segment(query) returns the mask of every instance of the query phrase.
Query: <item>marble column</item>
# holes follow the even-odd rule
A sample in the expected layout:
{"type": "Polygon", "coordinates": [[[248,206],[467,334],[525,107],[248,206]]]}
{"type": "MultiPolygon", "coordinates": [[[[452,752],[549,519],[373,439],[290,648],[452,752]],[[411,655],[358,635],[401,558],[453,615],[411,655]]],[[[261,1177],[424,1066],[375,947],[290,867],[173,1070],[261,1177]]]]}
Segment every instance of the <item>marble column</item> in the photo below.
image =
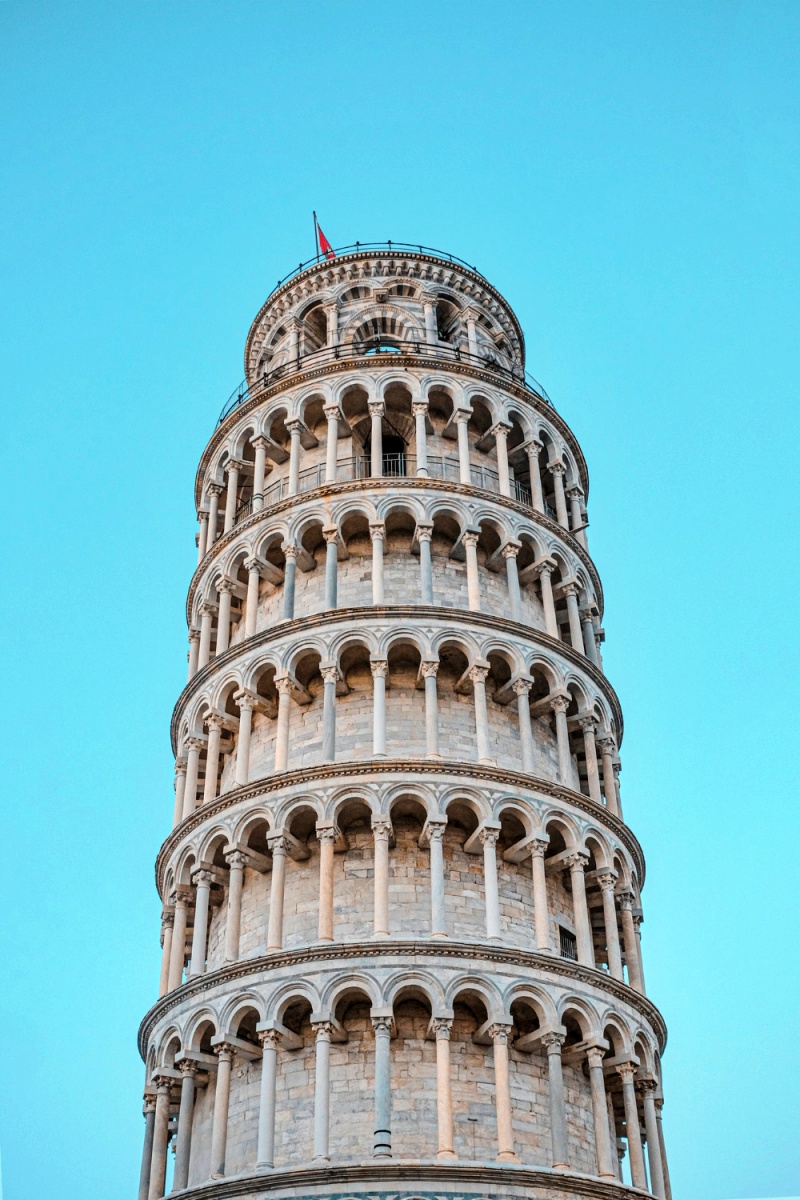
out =
{"type": "Polygon", "coordinates": [[[530,478],[530,486],[532,501],[532,506],[537,512],[544,513],[544,505],[541,476],[539,461],[539,455],[543,447],[541,442],[531,439],[524,445],[528,458],[530,478]]]}
{"type": "Polygon", "coordinates": [[[172,991],[181,985],[184,971],[186,935],[188,908],[188,895],[182,887],[176,893],[174,905],[174,920],[168,986],[168,990],[172,991]]]}
{"type": "Polygon", "coordinates": [[[384,548],[385,526],[384,522],[370,522],[370,532],[372,543],[372,605],[381,606],[385,603],[384,588],[384,548]]]}
{"type": "Polygon", "coordinates": [[[194,873],[193,880],[196,890],[194,925],[189,973],[190,979],[206,973],[206,961],[210,889],[214,877],[212,872],[207,870],[201,870],[194,873]]]}
{"type": "Polygon", "coordinates": [[[320,667],[320,672],[324,683],[323,702],[322,762],[335,762],[336,735],[336,685],[339,677],[337,668],[333,666],[320,667]]]}
{"type": "Polygon", "coordinates": [[[220,746],[222,730],[222,720],[216,713],[209,713],[205,719],[209,730],[206,757],[205,775],[202,804],[207,804],[214,800],[217,794],[220,746]]]}
{"type": "Polygon", "coordinates": [[[300,548],[292,543],[283,547],[285,558],[285,568],[283,586],[283,608],[282,615],[284,620],[290,620],[294,618],[297,558],[300,548]]]}
{"type": "Polygon", "coordinates": [[[206,554],[208,544],[208,511],[200,509],[197,513],[197,519],[199,523],[198,540],[198,556],[197,560],[198,566],[206,554]]]}
{"type": "Polygon", "coordinates": [[[567,494],[570,504],[570,528],[576,539],[581,545],[585,546],[584,520],[582,502],[583,493],[580,487],[573,486],[568,489],[567,494]]]}
{"type": "Polygon", "coordinates": [[[187,759],[180,755],[175,761],[175,777],[174,781],[175,797],[173,816],[173,828],[182,820],[184,808],[187,770],[187,759]]]}
{"type": "Polygon", "coordinates": [[[614,887],[617,876],[612,870],[598,874],[597,880],[601,890],[602,897],[609,972],[613,978],[623,982],[623,976],[614,887]]]}
{"type": "Polygon", "coordinates": [[[607,810],[615,816],[619,816],[614,768],[614,753],[616,748],[613,738],[607,735],[603,735],[597,741],[601,755],[603,792],[607,810]]]}
{"type": "Polygon", "coordinates": [[[612,1158],[603,1067],[603,1051],[596,1047],[590,1047],[587,1051],[593,1118],[598,1174],[604,1178],[616,1178],[612,1158]]]}
{"type": "Polygon", "coordinates": [[[388,662],[384,660],[372,660],[370,664],[373,681],[373,758],[386,758],[386,677],[388,673],[388,662]]]}
{"type": "Polygon", "coordinates": [[[371,819],[374,843],[374,928],[373,932],[375,937],[386,937],[389,933],[389,843],[391,831],[391,824],[388,817],[376,816],[371,819]]]}
{"type": "Polygon", "coordinates": [[[595,633],[594,616],[591,609],[585,608],[579,610],[579,616],[581,624],[583,639],[583,651],[586,657],[596,666],[600,668],[599,658],[595,633]]]}
{"type": "Polygon", "coordinates": [[[243,564],[248,573],[247,591],[245,605],[245,636],[249,638],[255,635],[257,628],[261,562],[255,558],[248,558],[243,564]]]}
{"type": "Polygon", "coordinates": [[[325,578],[325,609],[337,609],[338,544],[338,529],[334,526],[322,528],[322,533],[326,543],[325,578]]]}
{"type": "Polygon", "coordinates": [[[218,1061],[215,1090],[211,1136],[211,1179],[224,1178],[227,1145],[228,1119],[233,1053],[233,1048],[223,1043],[214,1048],[218,1061]]]}
{"type": "Polygon", "coordinates": [[[291,690],[291,679],[287,676],[276,676],[274,681],[278,699],[277,723],[276,730],[274,771],[283,771],[288,768],[289,756],[289,737],[291,690]]]}
{"type": "Polygon", "coordinates": [[[420,669],[424,681],[425,707],[426,757],[436,759],[441,757],[439,749],[437,674],[439,666],[438,661],[422,661],[420,669]]]}
{"type": "Polygon", "coordinates": [[[569,1170],[569,1163],[566,1114],[562,1061],[562,1048],[566,1035],[556,1032],[545,1034],[542,1040],[547,1056],[552,1166],[557,1169],[569,1170]]]}
{"type": "Polygon", "coordinates": [[[521,547],[518,542],[509,542],[503,547],[502,556],[505,560],[510,614],[511,620],[518,621],[522,620],[520,586],[517,565],[517,556],[521,547]]]}
{"type": "Polygon", "coordinates": [[[319,881],[318,941],[333,942],[334,892],[334,848],[337,836],[336,828],[317,826],[317,836],[320,850],[319,881]]]}
{"type": "Polygon", "coordinates": [[[663,1099],[657,1092],[655,1098],[656,1119],[657,1123],[661,1153],[662,1169],[666,1200],[672,1200],[671,1184],[670,1182],[668,1162],[666,1154],[662,1117],[663,1099]]]}
{"type": "Polygon", "coordinates": [[[666,1200],[665,1185],[661,1149],[655,1103],[656,1081],[652,1079],[643,1079],[639,1084],[643,1101],[644,1121],[651,1188],[653,1195],[659,1200],[666,1200]]]}
{"type": "Polygon", "coordinates": [[[428,477],[426,427],[426,423],[428,408],[427,402],[416,401],[411,404],[415,422],[416,472],[418,477],[428,477]]]}
{"type": "Polygon", "coordinates": [[[267,952],[281,950],[283,945],[283,923],[287,845],[287,841],[282,835],[267,838],[272,855],[272,864],[267,943],[267,952]]]}
{"type": "Polygon", "coordinates": [[[328,485],[336,482],[337,468],[337,451],[338,425],[340,412],[338,404],[324,405],[324,412],[327,422],[326,460],[325,481],[328,485]]]}
{"type": "Polygon", "coordinates": [[[188,637],[189,642],[188,663],[188,680],[191,680],[198,670],[201,632],[195,629],[190,629],[188,637]]]}
{"type": "Polygon", "coordinates": [[[431,1023],[435,1034],[436,1044],[437,1108],[437,1157],[441,1160],[455,1160],[450,1059],[450,1036],[452,1019],[433,1016],[431,1023]]]}
{"type": "Polygon", "coordinates": [[[552,573],[556,565],[553,559],[544,559],[535,565],[540,584],[545,622],[545,631],[552,638],[560,640],[552,587],[552,573]]]}
{"type": "Polygon", "coordinates": [[[245,854],[238,851],[230,851],[224,854],[229,867],[229,878],[226,915],[224,952],[226,963],[238,962],[240,943],[242,897],[244,878],[244,872],[247,861],[245,854]]]}
{"type": "Polygon", "coordinates": [[[391,1016],[372,1016],[372,1023],[375,1039],[375,1124],[373,1148],[373,1157],[391,1158],[391,1078],[390,1055],[391,1016]]]}
{"type": "Polygon", "coordinates": [[[589,857],[583,852],[575,852],[564,860],[570,871],[577,947],[578,962],[586,966],[595,967],[593,943],[585,889],[585,868],[589,857]]]}
{"type": "Polygon", "coordinates": [[[591,714],[580,717],[579,724],[583,734],[587,776],[587,784],[590,798],[600,807],[603,803],[603,799],[600,786],[595,735],[596,718],[591,714]]]}
{"type": "Polygon", "coordinates": [[[197,804],[197,794],[199,767],[199,756],[206,743],[206,739],[202,737],[188,737],[186,743],[186,755],[187,765],[186,780],[184,790],[184,797],[183,820],[196,810],[197,804]]]}
{"type": "Polygon", "coordinates": [[[179,1065],[181,1076],[181,1087],[173,1181],[173,1190],[178,1191],[188,1186],[192,1136],[193,1113],[195,1101],[197,1064],[189,1059],[183,1059],[179,1065]]]}
{"type": "Polygon", "coordinates": [[[579,586],[576,582],[569,582],[563,585],[562,592],[565,598],[567,607],[571,646],[579,654],[584,654],[583,634],[580,621],[578,600],[577,598],[579,586]]]}
{"type": "Polygon", "coordinates": [[[299,470],[301,443],[300,439],[303,426],[299,420],[293,420],[286,423],[286,428],[290,435],[290,453],[288,477],[288,496],[296,495],[299,489],[299,470]]]}
{"type": "Polygon", "coordinates": [[[431,937],[447,937],[445,903],[445,883],[443,841],[447,820],[435,821],[429,820],[426,825],[430,852],[431,925],[431,937]]]}
{"type": "Polygon", "coordinates": [[[149,1178],[148,1200],[161,1200],[165,1192],[167,1157],[169,1138],[169,1119],[171,1079],[157,1076],[154,1080],[156,1091],[156,1105],[154,1119],[153,1139],[149,1178]]]}
{"type": "Polygon", "coordinates": [[[532,687],[532,680],[520,678],[514,681],[512,689],[517,699],[517,707],[520,736],[521,760],[522,772],[529,774],[535,773],[535,756],[534,743],[531,720],[529,694],[532,687]]]}
{"type": "Polygon", "coordinates": [[[383,473],[383,456],[382,423],[385,406],[383,401],[370,401],[368,406],[371,422],[371,440],[370,471],[371,477],[381,477],[383,473]]]}
{"type": "Polygon", "coordinates": [[[138,1194],[138,1200],[148,1200],[155,1123],[156,1103],[156,1096],[146,1095],[143,1104],[143,1113],[145,1120],[145,1128],[138,1194]]]}
{"type": "Polygon", "coordinates": [[[480,611],[480,592],[477,547],[479,531],[468,530],[463,533],[462,541],[465,548],[468,601],[468,608],[472,611],[480,611]]]}
{"type": "Polygon", "coordinates": [[[251,693],[245,691],[234,694],[234,700],[239,710],[239,724],[236,744],[235,785],[243,785],[249,782],[250,772],[250,754],[253,712],[258,702],[257,697],[251,693]]]}
{"type": "Polygon", "coordinates": [[[509,430],[509,426],[502,424],[498,424],[489,432],[494,433],[497,458],[500,494],[510,499],[511,493],[507,441],[509,430]]]}
{"type": "Polygon", "coordinates": [[[218,584],[218,614],[217,633],[215,645],[215,656],[219,656],[229,648],[230,636],[231,614],[233,581],[224,577],[218,584]]]}
{"type": "Polygon", "coordinates": [[[253,490],[253,512],[262,511],[264,502],[263,496],[266,464],[266,457],[267,439],[260,435],[253,438],[251,443],[255,451],[253,490]]]}
{"type": "Polygon", "coordinates": [[[201,623],[197,666],[200,671],[207,665],[210,659],[210,652],[213,617],[217,610],[217,606],[205,601],[199,605],[199,612],[201,623]]]}
{"type": "Polygon", "coordinates": [[[223,533],[229,532],[234,527],[237,508],[238,486],[239,476],[244,464],[232,459],[227,462],[225,469],[227,474],[227,485],[223,533]]]}
{"type": "Polygon", "coordinates": [[[215,482],[208,485],[209,501],[208,536],[206,546],[206,553],[212,548],[217,538],[217,530],[219,514],[219,498],[223,490],[223,484],[215,482]]]}
{"type": "Polygon", "coordinates": [[[480,834],[480,839],[483,849],[483,863],[485,902],[486,935],[488,939],[500,939],[500,916],[496,848],[499,836],[499,830],[484,828],[480,834]]]}
{"type": "Polygon", "coordinates": [[[259,1032],[258,1036],[262,1047],[262,1067],[259,1102],[259,1114],[257,1140],[257,1165],[259,1169],[272,1168],[274,1164],[274,1151],[276,1096],[277,1054],[280,1038],[279,1032],[273,1028],[259,1032]]]}
{"type": "Polygon", "coordinates": [[[480,763],[489,764],[494,762],[489,753],[489,740],[488,717],[486,700],[485,683],[489,667],[475,665],[469,671],[469,677],[473,685],[474,713],[475,713],[477,758],[480,763]]]}
{"type": "Polygon", "coordinates": [[[643,980],[640,968],[639,956],[633,914],[633,893],[624,889],[619,895],[624,948],[628,974],[628,983],[635,990],[644,993],[643,980]]]}
{"type": "Polygon", "coordinates": [[[628,1150],[632,1183],[634,1187],[647,1191],[647,1181],[634,1080],[636,1069],[633,1063],[627,1062],[618,1065],[616,1069],[621,1078],[628,1150]]]}
{"type": "Polygon", "coordinates": [[[551,953],[549,909],[545,865],[544,859],[549,842],[542,839],[534,839],[531,843],[531,855],[534,913],[535,949],[541,953],[551,953]]]}
{"type": "Polygon", "coordinates": [[[498,1152],[496,1157],[499,1162],[515,1162],[519,1161],[514,1149],[512,1122],[508,1050],[509,1026],[496,1024],[489,1027],[488,1032],[493,1044],[493,1060],[498,1152]]]}
{"type": "Polygon", "coordinates": [[[563,786],[571,787],[571,760],[566,713],[570,703],[570,699],[568,695],[557,694],[551,698],[551,708],[555,715],[556,732],[559,764],[559,781],[563,786]]]}
{"type": "Polygon", "coordinates": [[[468,485],[472,483],[470,464],[468,426],[469,419],[471,414],[469,410],[456,410],[455,415],[459,461],[460,484],[468,485]]]}
{"type": "Polygon", "coordinates": [[[431,552],[431,543],[433,526],[418,524],[416,530],[416,535],[419,546],[420,558],[421,603],[426,604],[434,604],[432,563],[431,552]]]}
{"type": "Polygon", "coordinates": [[[165,995],[169,989],[169,973],[172,948],[174,917],[173,909],[165,908],[162,913],[161,922],[161,950],[162,948],[159,982],[159,997],[165,995]]]}
{"type": "Polygon", "coordinates": [[[423,303],[424,323],[425,327],[426,341],[429,345],[436,345],[438,338],[438,333],[435,304],[433,301],[425,299],[423,303]]]}
{"type": "Polygon", "coordinates": [[[547,463],[553,480],[555,504],[558,523],[565,529],[569,530],[569,525],[566,504],[564,479],[566,471],[565,465],[560,461],[547,463]]]}
{"type": "Polygon", "coordinates": [[[332,1024],[328,1021],[321,1021],[312,1026],[315,1032],[315,1085],[313,1135],[313,1161],[318,1162],[329,1161],[329,1133],[330,1123],[329,1114],[330,1092],[330,1051],[332,1024]]]}

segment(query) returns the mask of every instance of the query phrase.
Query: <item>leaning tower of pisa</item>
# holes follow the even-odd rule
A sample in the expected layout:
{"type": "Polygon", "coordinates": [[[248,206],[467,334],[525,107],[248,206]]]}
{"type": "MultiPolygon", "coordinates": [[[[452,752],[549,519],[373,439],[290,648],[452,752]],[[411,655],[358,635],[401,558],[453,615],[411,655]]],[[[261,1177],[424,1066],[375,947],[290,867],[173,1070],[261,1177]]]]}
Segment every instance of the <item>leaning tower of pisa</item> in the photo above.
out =
{"type": "Polygon", "coordinates": [[[352,247],[301,267],[274,289],[250,328],[245,350],[246,381],[227,404],[201,458],[195,484],[199,560],[188,593],[189,677],[171,720],[176,780],[173,825],[157,857],[156,882],[163,905],[160,994],[140,1026],[140,1048],[146,1067],[140,1200],[177,1194],[200,1198],[542,1198],[671,1196],[661,1123],[664,1020],[645,992],[640,939],[644,855],[623,817],[619,786],[621,706],[601,664],[603,589],[587,543],[587,472],[580,445],[541,387],[526,374],[523,333],[509,304],[479,272],[447,254],[392,243],[352,247]]]}

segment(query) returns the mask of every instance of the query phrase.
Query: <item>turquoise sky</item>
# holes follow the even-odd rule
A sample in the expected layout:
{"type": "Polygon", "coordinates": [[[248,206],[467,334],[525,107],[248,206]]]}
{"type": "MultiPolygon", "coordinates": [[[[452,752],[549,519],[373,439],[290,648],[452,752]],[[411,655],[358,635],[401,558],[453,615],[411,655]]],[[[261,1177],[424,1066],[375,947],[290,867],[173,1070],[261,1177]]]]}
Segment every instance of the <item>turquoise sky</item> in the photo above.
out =
{"type": "Polygon", "coordinates": [[[129,1200],[136,1186],[142,1129],[136,1025],[156,994],[159,915],[151,864],[172,815],[169,715],[185,676],[184,596],[194,561],[192,487],[196,463],[224,400],[240,378],[249,323],[275,280],[313,252],[311,208],[334,244],[390,238],[437,245],[475,263],[513,303],[527,335],[528,364],[580,438],[591,470],[590,544],[606,588],[606,667],[624,705],[623,801],[648,858],[644,936],[648,988],[669,1022],[664,1120],[676,1200],[737,1200],[798,1194],[797,875],[797,422],[799,5],[795,2],[597,2],[280,3],[49,3],[0,4],[2,381],[5,394],[3,631],[5,829],[0,1143],[7,1200],[129,1200]]]}

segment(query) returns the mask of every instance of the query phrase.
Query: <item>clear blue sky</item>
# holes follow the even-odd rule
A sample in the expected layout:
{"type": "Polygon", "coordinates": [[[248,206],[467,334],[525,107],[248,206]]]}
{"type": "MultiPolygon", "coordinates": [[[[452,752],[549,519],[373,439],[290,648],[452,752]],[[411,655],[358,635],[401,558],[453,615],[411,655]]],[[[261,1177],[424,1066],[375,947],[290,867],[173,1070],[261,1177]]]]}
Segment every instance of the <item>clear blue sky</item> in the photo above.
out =
{"type": "Polygon", "coordinates": [[[184,596],[193,564],[192,484],[198,456],[241,372],[248,323],[276,279],[313,251],[311,208],[334,244],[389,238],[439,245],[477,264],[514,304],[527,335],[529,363],[581,440],[591,469],[590,542],[606,588],[606,666],[625,706],[623,800],[648,857],[644,937],[648,988],[668,1019],[665,1122],[676,1200],[724,1200],[798,1194],[797,873],[797,654],[798,130],[798,3],[430,2],[376,3],[50,3],[0,4],[2,127],[2,383],[5,393],[3,660],[5,822],[2,1019],[2,1150],[6,1200],[129,1200],[136,1186],[142,1127],[136,1029],[157,988],[159,911],[151,865],[172,813],[169,715],[185,676],[184,596]]]}

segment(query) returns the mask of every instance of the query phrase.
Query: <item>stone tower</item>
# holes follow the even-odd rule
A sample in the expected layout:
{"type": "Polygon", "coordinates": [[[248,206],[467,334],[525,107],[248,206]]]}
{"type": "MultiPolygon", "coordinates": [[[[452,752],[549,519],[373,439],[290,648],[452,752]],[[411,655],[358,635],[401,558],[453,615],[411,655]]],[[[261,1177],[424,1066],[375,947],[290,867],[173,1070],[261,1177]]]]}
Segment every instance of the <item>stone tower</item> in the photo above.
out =
{"type": "Polygon", "coordinates": [[[188,594],[189,678],[171,720],[177,773],[174,824],[158,855],[155,880],[163,903],[160,996],[140,1026],[140,1049],[146,1064],[145,1135],[139,1200],[177,1193],[199,1198],[400,1197],[621,1197],[637,1191],[670,1197],[660,1117],[664,1021],[645,993],[640,944],[643,851],[622,817],[618,776],[623,714],[601,663],[603,594],[587,544],[587,470],[578,442],[541,387],[526,375],[523,333],[510,306],[481,274],[448,254],[391,244],[353,247],[300,268],[275,288],[252,324],[245,349],[246,382],[228,403],[202,457],[195,482],[199,560],[188,594]]]}

